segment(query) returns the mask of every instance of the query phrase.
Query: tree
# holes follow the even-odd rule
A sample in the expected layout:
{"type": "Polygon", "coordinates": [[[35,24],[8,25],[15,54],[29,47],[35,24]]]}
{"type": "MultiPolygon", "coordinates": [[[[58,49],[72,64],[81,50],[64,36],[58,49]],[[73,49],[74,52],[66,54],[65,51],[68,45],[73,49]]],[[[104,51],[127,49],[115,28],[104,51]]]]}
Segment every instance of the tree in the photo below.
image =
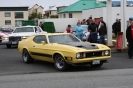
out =
{"type": "Polygon", "coordinates": [[[42,18],[42,14],[40,13],[36,13],[34,12],[30,14],[28,18],[30,20],[34,20],[36,18],[41,19],[42,18]]]}
{"type": "Polygon", "coordinates": [[[51,15],[50,18],[58,18],[58,15],[51,15]]]}
{"type": "Polygon", "coordinates": [[[37,18],[42,19],[42,15],[43,14],[39,13],[37,14],[37,18]]]}

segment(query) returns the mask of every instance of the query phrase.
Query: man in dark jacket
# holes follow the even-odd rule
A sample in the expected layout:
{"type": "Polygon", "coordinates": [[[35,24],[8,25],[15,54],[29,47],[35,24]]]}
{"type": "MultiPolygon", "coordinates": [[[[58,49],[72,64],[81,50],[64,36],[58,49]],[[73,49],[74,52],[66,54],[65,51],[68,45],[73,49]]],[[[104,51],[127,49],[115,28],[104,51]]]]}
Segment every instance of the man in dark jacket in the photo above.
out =
{"type": "Polygon", "coordinates": [[[92,20],[90,25],[88,25],[88,30],[90,33],[90,42],[93,43],[97,43],[97,24],[95,24],[95,20],[94,19],[92,20]]]}
{"type": "Polygon", "coordinates": [[[116,37],[117,37],[117,33],[120,32],[121,32],[121,23],[119,19],[117,18],[115,23],[114,23],[112,27],[113,27],[112,30],[113,28],[113,32],[114,32],[116,37]]]}
{"type": "Polygon", "coordinates": [[[42,22],[40,22],[39,26],[41,27],[44,32],[44,26],[42,22]]]}
{"type": "Polygon", "coordinates": [[[131,21],[131,25],[127,28],[126,33],[126,38],[128,42],[128,53],[129,59],[132,59],[133,46],[133,21],[131,21]]]}
{"type": "Polygon", "coordinates": [[[104,26],[102,26],[106,29],[107,29],[106,24],[103,20],[103,17],[100,17],[100,22],[98,24],[98,31],[101,25],[99,24],[103,23],[104,26]]]}

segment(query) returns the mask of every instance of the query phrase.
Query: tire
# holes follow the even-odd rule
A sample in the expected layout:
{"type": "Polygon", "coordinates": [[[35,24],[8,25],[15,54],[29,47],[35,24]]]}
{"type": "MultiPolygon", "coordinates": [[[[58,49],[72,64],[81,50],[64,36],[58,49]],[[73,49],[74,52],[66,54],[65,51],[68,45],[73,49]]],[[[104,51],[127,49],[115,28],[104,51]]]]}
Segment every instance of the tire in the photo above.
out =
{"type": "Polygon", "coordinates": [[[27,50],[25,49],[24,49],[22,54],[22,58],[24,63],[32,63],[34,60],[29,54],[27,50]]]}
{"type": "Polygon", "coordinates": [[[58,56],[57,54],[54,58],[54,64],[56,69],[60,71],[63,71],[67,69],[68,68],[68,64],[67,63],[62,56],[58,54],[58,56]]]}
{"type": "Polygon", "coordinates": [[[8,47],[6,48],[11,48],[11,45],[9,44],[5,45],[8,47]]]}
{"type": "Polygon", "coordinates": [[[92,68],[93,67],[100,67],[104,64],[102,63],[94,65],[90,64],[92,68]]]}

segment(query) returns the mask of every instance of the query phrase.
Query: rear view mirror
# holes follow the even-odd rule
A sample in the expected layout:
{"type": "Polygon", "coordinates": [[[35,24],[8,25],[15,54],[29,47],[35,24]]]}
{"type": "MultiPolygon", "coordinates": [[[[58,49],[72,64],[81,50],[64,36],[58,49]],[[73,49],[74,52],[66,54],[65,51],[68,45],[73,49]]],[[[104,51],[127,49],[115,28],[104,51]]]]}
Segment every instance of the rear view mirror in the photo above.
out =
{"type": "Polygon", "coordinates": [[[41,44],[45,45],[47,43],[45,41],[41,41],[41,44]]]}

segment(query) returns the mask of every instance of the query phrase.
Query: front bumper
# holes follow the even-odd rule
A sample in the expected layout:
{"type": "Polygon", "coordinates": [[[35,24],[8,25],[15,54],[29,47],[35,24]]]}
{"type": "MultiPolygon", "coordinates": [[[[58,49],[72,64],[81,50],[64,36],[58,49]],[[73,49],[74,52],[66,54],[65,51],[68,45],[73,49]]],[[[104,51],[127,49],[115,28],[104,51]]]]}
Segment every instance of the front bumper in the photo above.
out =
{"type": "Polygon", "coordinates": [[[8,44],[8,40],[2,40],[0,43],[2,45],[8,44]]]}
{"type": "Polygon", "coordinates": [[[72,61],[67,61],[68,64],[75,65],[83,65],[90,64],[94,61],[92,60],[100,60],[100,63],[104,63],[108,61],[107,60],[111,58],[111,56],[100,56],[102,57],[97,57],[89,58],[85,58],[79,59],[73,58],[72,61]]]}

